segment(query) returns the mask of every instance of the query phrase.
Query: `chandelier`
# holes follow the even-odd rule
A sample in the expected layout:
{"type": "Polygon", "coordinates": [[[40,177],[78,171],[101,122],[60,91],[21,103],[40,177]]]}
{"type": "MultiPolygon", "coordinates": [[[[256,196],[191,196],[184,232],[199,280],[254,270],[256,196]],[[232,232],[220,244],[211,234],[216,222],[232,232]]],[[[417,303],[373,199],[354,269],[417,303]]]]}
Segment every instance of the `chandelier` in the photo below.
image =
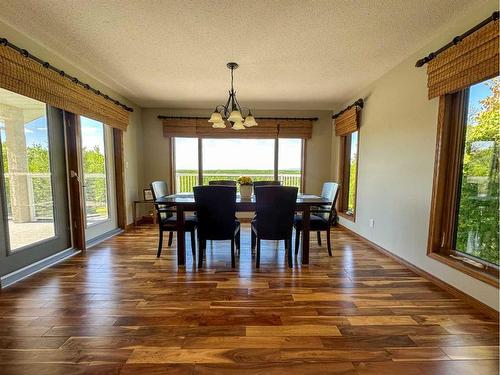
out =
{"type": "Polygon", "coordinates": [[[232,130],[242,130],[248,127],[252,127],[258,125],[249,108],[241,107],[236,98],[236,93],[233,87],[233,71],[238,68],[238,64],[234,62],[229,62],[227,65],[231,72],[231,87],[228,99],[225,105],[217,105],[208,122],[211,123],[213,128],[226,128],[226,121],[232,122],[232,130]],[[241,115],[245,112],[246,116],[241,115]]]}

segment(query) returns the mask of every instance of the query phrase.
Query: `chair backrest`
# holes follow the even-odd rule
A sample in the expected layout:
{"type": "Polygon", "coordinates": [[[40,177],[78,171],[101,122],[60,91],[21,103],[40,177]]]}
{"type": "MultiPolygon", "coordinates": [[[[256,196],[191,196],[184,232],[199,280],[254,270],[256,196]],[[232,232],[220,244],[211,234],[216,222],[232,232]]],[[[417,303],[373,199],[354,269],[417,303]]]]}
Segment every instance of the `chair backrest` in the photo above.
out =
{"type": "Polygon", "coordinates": [[[157,198],[165,196],[170,194],[169,193],[168,184],[164,181],[153,181],[150,185],[152,191],[153,199],[157,200],[157,198]]]}
{"type": "Polygon", "coordinates": [[[281,185],[281,181],[256,181],[254,182],[253,183],[254,187],[263,186],[277,186],[281,185]]]}
{"type": "Polygon", "coordinates": [[[258,236],[262,239],[274,240],[287,239],[291,238],[296,202],[297,198],[298,188],[294,187],[274,186],[261,186],[255,188],[256,206],[257,228],[258,236]]]}
{"type": "Polygon", "coordinates": [[[234,232],[236,228],[236,222],[235,218],[236,212],[236,187],[232,186],[208,186],[197,186],[193,187],[198,224],[198,231],[200,239],[215,240],[226,240],[230,239],[234,236],[234,232]]]}
{"type": "Polygon", "coordinates": [[[319,213],[318,216],[322,216],[324,219],[328,220],[329,223],[333,223],[337,215],[336,208],[335,208],[338,195],[339,191],[339,187],[338,183],[332,182],[324,182],[322,190],[321,197],[325,198],[332,202],[332,204],[327,206],[322,206],[321,209],[328,212],[319,213]]]}
{"type": "Polygon", "coordinates": [[[232,186],[236,187],[236,181],[230,180],[212,180],[214,181],[209,181],[209,185],[227,186],[232,186]]]}
{"type": "MultiPolygon", "coordinates": [[[[158,198],[169,195],[168,184],[164,181],[152,181],[150,187],[152,192],[153,200],[155,200],[158,198]]],[[[167,208],[165,205],[161,205],[155,204],[155,207],[157,211],[158,221],[160,223],[162,218],[163,219],[173,216],[173,213],[160,212],[159,210],[167,208]]]]}

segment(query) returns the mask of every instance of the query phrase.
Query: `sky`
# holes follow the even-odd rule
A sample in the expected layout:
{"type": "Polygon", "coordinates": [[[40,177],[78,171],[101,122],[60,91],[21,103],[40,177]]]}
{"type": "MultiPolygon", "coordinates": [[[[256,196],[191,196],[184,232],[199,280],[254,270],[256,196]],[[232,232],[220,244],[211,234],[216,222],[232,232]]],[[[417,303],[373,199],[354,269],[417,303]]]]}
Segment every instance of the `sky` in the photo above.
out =
{"type": "Polygon", "coordinates": [[[485,82],[482,82],[477,84],[470,87],[469,94],[469,113],[479,110],[480,106],[480,101],[490,95],[491,95],[491,89],[487,86],[485,82]]]}
{"type": "MultiPolygon", "coordinates": [[[[102,123],[85,117],[81,116],[82,132],[82,146],[88,148],[92,148],[96,145],[98,145],[100,150],[104,150],[104,143],[102,123]]],[[[27,147],[35,145],[41,145],[46,148],[48,147],[47,116],[44,116],[25,124],[25,138],[27,147]]],[[[6,137],[4,125],[0,120],[0,137],[3,143],[6,141],[6,137]]]]}
{"type": "MultiPolygon", "coordinates": [[[[203,167],[205,170],[224,169],[257,169],[274,170],[274,139],[203,139],[203,167]]],[[[198,142],[196,138],[176,138],[175,151],[176,149],[176,169],[198,169],[198,142]]],[[[301,165],[301,139],[280,139],[278,152],[279,156],[279,169],[300,169],[301,165]]]]}

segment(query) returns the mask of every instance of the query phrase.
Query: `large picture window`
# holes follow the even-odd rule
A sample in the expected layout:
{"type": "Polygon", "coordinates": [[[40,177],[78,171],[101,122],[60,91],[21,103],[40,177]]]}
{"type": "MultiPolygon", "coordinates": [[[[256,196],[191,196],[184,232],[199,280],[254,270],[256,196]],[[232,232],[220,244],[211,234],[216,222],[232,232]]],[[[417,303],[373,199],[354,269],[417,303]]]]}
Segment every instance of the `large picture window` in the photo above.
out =
{"type": "Polygon", "coordinates": [[[275,141],[272,139],[203,139],[202,155],[203,175],[203,184],[206,185],[212,180],[232,180],[236,181],[240,176],[250,176],[254,181],[265,180],[274,180],[274,145],[275,141]]]}
{"type": "Polygon", "coordinates": [[[430,255],[483,280],[498,286],[499,242],[499,149],[500,125],[498,96],[500,92],[500,81],[498,77],[478,83],[456,93],[443,96],[441,102],[437,152],[432,213],[430,227],[429,250],[430,255]]]}
{"type": "Polygon", "coordinates": [[[302,189],[303,179],[302,175],[303,145],[303,139],[216,139],[208,138],[204,139],[175,137],[173,141],[172,154],[172,163],[173,175],[175,180],[173,185],[177,193],[186,192],[192,192],[192,187],[200,183],[206,185],[212,180],[236,180],[241,176],[249,176],[255,181],[263,181],[280,180],[284,186],[294,186],[302,189]]]}

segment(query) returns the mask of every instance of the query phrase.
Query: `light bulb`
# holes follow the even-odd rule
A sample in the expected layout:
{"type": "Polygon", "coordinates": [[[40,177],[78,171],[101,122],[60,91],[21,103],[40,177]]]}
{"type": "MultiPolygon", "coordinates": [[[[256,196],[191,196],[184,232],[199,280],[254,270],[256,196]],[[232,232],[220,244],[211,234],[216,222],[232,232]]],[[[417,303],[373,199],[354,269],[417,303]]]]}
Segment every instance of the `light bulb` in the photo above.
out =
{"type": "Polygon", "coordinates": [[[235,122],[239,121],[242,122],[243,122],[243,118],[238,110],[233,110],[230,114],[228,121],[235,122]]]}
{"type": "Polygon", "coordinates": [[[242,121],[235,121],[232,127],[233,130],[241,130],[245,129],[245,126],[244,126],[242,121]]]}
{"type": "Polygon", "coordinates": [[[226,125],[224,121],[219,121],[221,122],[217,122],[213,123],[212,127],[214,128],[223,129],[221,128],[226,128],[226,125]]]}
{"type": "Polygon", "coordinates": [[[248,115],[245,119],[245,120],[243,124],[244,126],[249,127],[257,126],[258,125],[255,119],[252,115],[248,115]]]}
{"type": "Polygon", "coordinates": [[[213,112],[208,122],[215,124],[216,123],[223,122],[222,116],[219,112],[215,111],[216,112],[213,112]]]}

